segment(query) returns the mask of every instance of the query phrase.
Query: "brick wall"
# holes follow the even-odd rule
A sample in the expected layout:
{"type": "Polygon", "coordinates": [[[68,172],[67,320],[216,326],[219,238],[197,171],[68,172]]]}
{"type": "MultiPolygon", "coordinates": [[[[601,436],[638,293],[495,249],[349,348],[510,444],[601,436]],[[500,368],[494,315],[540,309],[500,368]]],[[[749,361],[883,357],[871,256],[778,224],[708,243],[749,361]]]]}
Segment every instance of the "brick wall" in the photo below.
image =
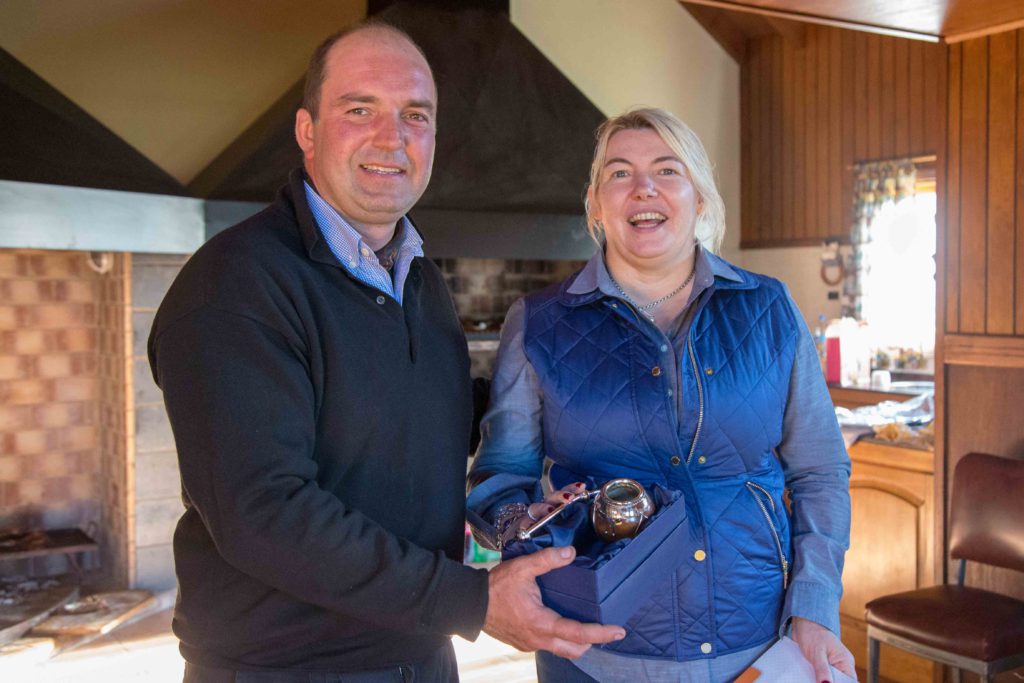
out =
{"type": "Polygon", "coordinates": [[[472,376],[488,378],[492,375],[497,348],[497,340],[494,331],[503,320],[513,302],[524,295],[563,280],[584,265],[585,261],[545,261],[535,260],[464,258],[435,259],[451,292],[460,318],[466,321],[487,323],[488,332],[468,335],[472,376]]]}
{"type": "Polygon", "coordinates": [[[147,356],[146,345],[156,311],[166,292],[188,257],[175,255],[135,254],[132,261],[131,274],[131,328],[130,365],[132,376],[131,402],[134,413],[135,434],[134,451],[134,471],[133,552],[134,572],[132,585],[153,590],[167,589],[175,585],[171,542],[175,526],[184,509],[181,500],[181,488],[174,440],[164,406],[162,394],[153,381],[147,356]]]}
{"type": "Polygon", "coordinates": [[[100,461],[101,501],[103,521],[99,535],[105,577],[111,588],[119,589],[130,585],[134,570],[133,522],[130,512],[133,507],[133,471],[130,456],[134,449],[134,430],[132,425],[131,380],[130,363],[131,333],[130,318],[131,282],[128,275],[132,258],[130,254],[118,254],[113,257],[111,270],[100,277],[98,304],[99,329],[97,334],[98,376],[97,408],[100,431],[100,461]]]}
{"type": "Polygon", "coordinates": [[[564,279],[584,265],[585,261],[544,261],[536,260],[465,258],[435,259],[442,272],[455,301],[456,307],[461,318],[468,320],[501,322],[512,303],[524,295],[564,279]]]}
{"type": "MultiPolygon", "coordinates": [[[[99,444],[97,424],[97,345],[99,276],[87,266],[84,253],[0,249],[0,529],[79,527],[86,529],[101,524],[100,492],[98,480],[99,444]]],[[[64,561],[59,558],[0,568],[7,571],[59,571],[64,561]]]]}

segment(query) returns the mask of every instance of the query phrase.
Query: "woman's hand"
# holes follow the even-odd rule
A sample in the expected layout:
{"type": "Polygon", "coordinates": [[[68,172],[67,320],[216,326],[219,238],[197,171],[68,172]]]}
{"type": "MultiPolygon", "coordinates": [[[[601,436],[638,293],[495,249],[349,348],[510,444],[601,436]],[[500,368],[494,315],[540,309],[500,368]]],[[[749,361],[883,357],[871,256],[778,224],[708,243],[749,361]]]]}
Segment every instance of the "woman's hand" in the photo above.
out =
{"type": "Polygon", "coordinates": [[[855,679],[856,675],[853,655],[830,630],[814,622],[798,617],[792,617],[792,638],[799,646],[806,659],[812,664],[815,670],[815,680],[824,683],[833,683],[829,665],[855,679]]]}
{"type": "Polygon", "coordinates": [[[526,529],[558,507],[568,502],[573,496],[586,491],[586,484],[578,482],[566,486],[561,489],[551,492],[540,502],[531,504],[528,509],[528,514],[519,521],[518,529],[526,529]]]}

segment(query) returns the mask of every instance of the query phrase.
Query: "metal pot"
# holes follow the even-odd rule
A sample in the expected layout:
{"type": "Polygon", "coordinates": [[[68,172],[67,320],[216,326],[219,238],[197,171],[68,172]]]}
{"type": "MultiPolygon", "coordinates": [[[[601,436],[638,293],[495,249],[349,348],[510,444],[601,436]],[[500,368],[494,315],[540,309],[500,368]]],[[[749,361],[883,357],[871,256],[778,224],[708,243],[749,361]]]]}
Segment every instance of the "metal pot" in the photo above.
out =
{"type": "Polygon", "coordinates": [[[625,538],[631,538],[636,536],[655,511],[655,505],[643,486],[634,480],[626,478],[610,480],[603,485],[592,503],[590,514],[593,527],[597,534],[607,542],[612,542],[625,538]]]}

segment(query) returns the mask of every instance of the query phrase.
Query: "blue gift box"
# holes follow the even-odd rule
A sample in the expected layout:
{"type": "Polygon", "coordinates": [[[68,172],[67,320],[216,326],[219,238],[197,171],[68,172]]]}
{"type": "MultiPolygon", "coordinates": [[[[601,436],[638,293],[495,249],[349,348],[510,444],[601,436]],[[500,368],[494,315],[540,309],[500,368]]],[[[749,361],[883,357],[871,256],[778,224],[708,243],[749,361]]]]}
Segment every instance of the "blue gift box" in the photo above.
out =
{"type": "Polygon", "coordinates": [[[583,552],[577,542],[578,556],[574,563],[539,576],[538,581],[544,604],[562,615],[579,621],[623,625],[663,581],[667,580],[687,555],[686,548],[689,536],[685,503],[681,496],[662,491],[654,491],[655,499],[671,501],[660,506],[656,514],[636,537],[628,541],[621,541],[610,547],[597,542],[583,552]],[[595,563],[591,553],[597,554],[610,552],[615,554],[594,568],[587,566],[595,563]]]}

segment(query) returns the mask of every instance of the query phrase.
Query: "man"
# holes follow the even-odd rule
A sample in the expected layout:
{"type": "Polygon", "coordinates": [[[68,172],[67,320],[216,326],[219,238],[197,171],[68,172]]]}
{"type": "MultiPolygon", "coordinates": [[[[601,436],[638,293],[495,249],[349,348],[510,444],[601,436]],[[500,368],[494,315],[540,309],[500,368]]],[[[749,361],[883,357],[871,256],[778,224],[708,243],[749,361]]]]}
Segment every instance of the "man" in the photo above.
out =
{"type": "Polygon", "coordinates": [[[423,193],[431,174],[436,124],[436,91],[427,60],[406,35],[388,26],[369,24],[326,41],[314,56],[294,131],[305,161],[271,207],[207,242],[188,262],[167,295],[154,322],[149,349],[154,376],[161,387],[177,444],[186,509],[173,538],[180,593],[173,624],[187,662],[185,681],[255,680],[440,681],[458,680],[449,635],[475,638],[481,629],[524,650],[547,649],[568,657],[625,635],[620,628],[565,620],[541,605],[535,576],[572,561],[572,549],[554,549],[499,565],[491,573],[462,566],[465,461],[472,417],[468,352],[441,274],[422,254],[420,237],[405,215],[423,193]]]}

